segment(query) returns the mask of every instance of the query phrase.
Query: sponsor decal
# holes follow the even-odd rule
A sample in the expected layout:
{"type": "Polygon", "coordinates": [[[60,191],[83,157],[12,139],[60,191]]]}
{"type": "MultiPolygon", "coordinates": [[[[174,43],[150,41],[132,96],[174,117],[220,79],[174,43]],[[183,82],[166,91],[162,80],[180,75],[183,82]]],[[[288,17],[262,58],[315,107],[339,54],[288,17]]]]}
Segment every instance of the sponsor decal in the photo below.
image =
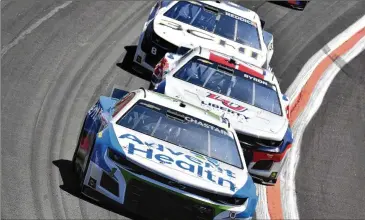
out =
{"type": "Polygon", "coordinates": [[[233,13],[225,12],[225,16],[226,15],[228,16],[244,22],[252,25],[256,27],[256,23],[252,22],[252,21],[247,19],[234,14],[233,13]]]}
{"type": "Polygon", "coordinates": [[[248,79],[252,80],[261,84],[268,86],[268,83],[267,82],[252,76],[248,75],[249,74],[244,74],[244,77],[248,79]]]}
{"type": "Polygon", "coordinates": [[[213,94],[208,92],[207,98],[213,99],[219,101],[223,104],[223,106],[221,105],[215,104],[205,100],[201,101],[201,106],[206,109],[215,111],[216,112],[226,113],[230,115],[237,116],[238,118],[238,122],[244,119],[246,120],[250,118],[243,114],[244,112],[248,110],[246,107],[242,106],[225,99],[218,95],[213,94]]]}
{"type": "Polygon", "coordinates": [[[248,109],[243,106],[241,106],[230,101],[223,98],[218,95],[212,94],[214,93],[210,93],[206,96],[209,98],[219,101],[221,101],[223,105],[235,111],[242,112],[247,110],[248,109]]]}
{"type": "Polygon", "coordinates": [[[103,134],[103,132],[102,131],[98,132],[98,136],[97,134],[98,138],[102,138],[103,134]]]}
{"type": "Polygon", "coordinates": [[[161,144],[151,142],[147,142],[143,141],[134,135],[132,134],[126,133],[119,136],[118,138],[129,141],[128,146],[123,147],[127,150],[126,154],[138,156],[146,159],[158,162],[165,165],[169,165],[174,167],[182,171],[186,171],[196,175],[201,178],[206,179],[218,185],[228,187],[233,193],[236,189],[236,185],[231,180],[236,178],[236,174],[228,169],[224,169],[220,167],[220,163],[216,160],[212,158],[208,157],[192,151],[191,150],[189,154],[185,154],[177,149],[172,149],[161,144]]]}
{"type": "Polygon", "coordinates": [[[229,136],[226,130],[219,128],[215,126],[209,124],[187,116],[186,118],[185,116],[185,120],[191,123],[193,123],[199,125],[203,127],[208,128],[212,130],[222,134],[225,135],[229,136]]]}

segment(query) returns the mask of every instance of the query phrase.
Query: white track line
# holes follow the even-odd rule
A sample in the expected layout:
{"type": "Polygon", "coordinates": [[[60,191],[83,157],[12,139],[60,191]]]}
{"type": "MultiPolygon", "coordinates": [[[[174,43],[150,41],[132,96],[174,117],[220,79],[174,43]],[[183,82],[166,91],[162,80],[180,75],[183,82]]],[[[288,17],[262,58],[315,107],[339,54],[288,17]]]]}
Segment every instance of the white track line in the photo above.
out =
{"type": "MultiPolygon", "coordinates": [[[[297,125],[294,125],[293,130],[295,138],[292,148],[288,153],[287,158],[288,159],[285,163],[280,176],[283,216],[286,219],[299,219],[296,200],[295,185],[295,173],[299,159],[300,147],[298,144],[302,134],[297,132],[297,125]]],[[[286,93],[292,102],[296,98],[318,64],[330,53],[346,41],[363,27],[365,26],[365,15],[356,22],[329,42],[320,50],[310,58],[302,68],[293,82],[288,89],[286,93]]],[[[256,184],[258,196],[259,194],[259,199],[256,210],[256,219],[270,219],[270,215],[268,211],[267,197],[266,190],[266,186],[256,184]]],[[[302,120],[299,117],[297,121],[302,120]]],[[[304,129],[301,132],[303,133],[304,129]]]]}
{"type": "MultiPolygon", "coordinates": [[[[317,83],[307,105],[295,122],[293,126],[293,131],[295,139],[292,148],[289,152],[288,159],[284,165],[280,178],[283,213],[283,217],[286,219],[299,219],[295,187],[295,176],[300,154],[300,147],[301,141],[305,128],[319,108],[321,104],[329,86],[334,78],[341,69],[337,63],[333,63],[327,69],[324,74],[317,83]]],[[[340,45],[347,40],[354,34],[365,26],[365,16],[364,16],[334,39],[324,47],[324,48],[311,58],[303,68],[297,78],[302,80],[292,84],[288,91],[288,96],[293,100],[294,100],[309,78],[314,69],[318,64],[327,55],[322,51],[327,47],[329,47],[329,53],[336,49],[340,45]],[[314,58],[319,56],[324,57],[316,62],[314,58]],[[311,65],[311,61],[316,63],[315,65],[311,65]],[[309,66],[310,70],[304,68],[309,66]],[[295,88],[295,86],[300,88],[295,88]]],[[[346,63],[350,61],[365,49],[365,36],[359,42],[340,58],[346,63]]]]}
{"type": "Polygon", "coordinates": [[[322,60],[330,53],[341,45],[357,32],[362,29],[365,25],[365,16],[361,18],[333,39],[314,55],[309,59],[298,74],[296,78],[287,90],[286,93],[289,97],[292,102],[296,98],[307,81],[310,77],[313,71],[322,60]]]}
{"type": "Polygon", "coordinates": [[[16,45],[28,34],[29,34],[35,29],[39,26],[45,21],[50,18],[58,12],[59,10],[64,8],[68,6],[73,1],[68,1],[63,4],[59,6],[58,6],[51,11],[45,16],[40,19],[29,27],[29,28],[24,31],[15,39],[9,44],[3,47],[1,51],[1,57],[8,52],[8,50],[15,46],[16,45]]]}
{"type": "Polygon", "coordinates": [[[256,210],[256,219],[270,219],[270,216],[268,211],[268,207],[266,190],[266,186],[259,184],[255,184],[256,186],[256,190],[258,197],[258,202],[256,210]]]}
{"type": "MultiPolygon", "coordinates": [[[[328,89],[331,83],[337,74],[342,69],[334,62],[325,72],[316,85],[307,105],[296,121],[293,126],[293,131],[295,138],[293,145],[295,148],[293,147],[288,156],[288,161],[285,165],[285,171],[281,177],[281,188],[283,212],[283,217],[286,219],[299,219],[295,188],[295,173],[298,166],[302,137],[306,127],[319,108],[328,89]],[[290,167],[290,169],[286,168],[290,167]]],[[[349,62],[365,49],[365,37],[363,37],[353,48],[341,57],[345,64],[349,62]]]]}

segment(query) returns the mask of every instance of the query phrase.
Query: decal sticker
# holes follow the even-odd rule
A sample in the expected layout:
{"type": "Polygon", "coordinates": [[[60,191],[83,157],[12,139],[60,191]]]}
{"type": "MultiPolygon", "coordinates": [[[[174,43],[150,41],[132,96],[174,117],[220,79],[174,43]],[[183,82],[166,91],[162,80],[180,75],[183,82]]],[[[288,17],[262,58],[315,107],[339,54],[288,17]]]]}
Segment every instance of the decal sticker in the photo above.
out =
{"type": "Polygon", "coordinates": [[[213,159],[200,154],[194,152],[190,152],[190,154],[185,154],[177,149],[171,149],[162,145],[162,144],[144,142],[133,134],[126,133],[119,136],[118,138],[129,142],[126,154],[132,155],[140,157],[157,162],[161,164],[172,166],[179,170],[196,174],[200,178],[206,179],[218,185],[227,187],[233,192],[237,189],[235,184],[230,180],[236,178],[236,174],[228,169],[222,169],[217,161],[213,159]],[[221,175],[216,175],[219,173],[221,175]]]}
{"type": "Polygon", "coordinates": [[[226,15],[228,16],[244,22],[252,25],[256,27],[257,27],[256,23],[252,21],[247,19],[231,13],[227,12],[225,12],[225,16],[226,15]]]}
{"type": "Polygon", "coordinates": [[[248,75],[249,74],[244,74],[245,79],[246,78],[254,81],[264,85],[269,86],[267,82],[252,76],[248,75]]]}
{"type": "Polygon", "coordinates": [[[219,133],[224,134],[222,135],[227,135],[228,137],[228,134],[226,130],[218,128],[218,127],[208,124],[204,122],[199,121],[196,119],[191,118],[187,116],[186,118],[185,116],[185,120],[191,123],[197,124],[203,127],[208,128],[219,133]]]}
{"type": "Polygon", "coordinates": [[[219,101],[221,101],[223,105],[235,111],[242,112],[247,110],[247,108],[243,106],[241,106],[232,102],[231,102],[228,100],[226,100],[218,95],[212,94],[214,93],[209,93],[207,96],[208,98],[213,99],[219,101]]]}
{"type": "Polygon", "coordinates": [[[219,101],[223,104],[223,106],[218,104],[212,103],[206,100],[201,101],[201,106],[204,108],[214,112],[219,112],[223,114],[227,113],[228,114],[232,116],[236,116],[238,121],[241,122],[244,120],[246,120],[250,118],[242,113],[246,112],[248,110],[246,107],[242,106],[239,105],[224,99],[217,95],[210,93],[208,93],[207,98],[213,99],[219,101]]]}
{"type": "Polygon", "coordinates": [[[99,132],[98,133],[98,138],[102,138],[103,134],[103,132],[101,131],[99,132]]]}

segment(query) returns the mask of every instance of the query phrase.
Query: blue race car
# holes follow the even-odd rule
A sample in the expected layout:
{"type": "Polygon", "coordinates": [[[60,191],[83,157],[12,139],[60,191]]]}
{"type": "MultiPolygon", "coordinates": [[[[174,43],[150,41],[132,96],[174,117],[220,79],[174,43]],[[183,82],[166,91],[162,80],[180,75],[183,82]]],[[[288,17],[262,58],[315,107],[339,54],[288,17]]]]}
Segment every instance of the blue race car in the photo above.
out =
{"type": "Polygon", "coordinates": [[[131,211],[152,219],[251,219],[254,213],[258,199],[253,181],[248,172],[241,147],[235,132],[226,119],[220,117],[210,112],[170,97],[150,91],[140,89],[128,93],[122,91],[120,98],[101,96],[95,105],[88,111],[83,124],[77,146],[72,160],[73,168],[79,178],[80,190],[82,194],[100,202],[111,202],[122,206],[131,211]]]}

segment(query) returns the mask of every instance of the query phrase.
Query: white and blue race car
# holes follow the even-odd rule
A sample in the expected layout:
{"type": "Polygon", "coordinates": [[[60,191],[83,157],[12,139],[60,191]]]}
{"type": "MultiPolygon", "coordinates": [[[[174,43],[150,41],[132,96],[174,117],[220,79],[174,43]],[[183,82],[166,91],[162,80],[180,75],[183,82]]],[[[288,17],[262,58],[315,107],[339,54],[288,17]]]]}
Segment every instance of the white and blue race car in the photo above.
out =
{"type": "Polygon", "coordinates": [[[151,11],[148,19],[143,28],[134,57],[134,63],[133,67],[136,71],[141,72],[146,69],[152,71],[156,65],[167,52],[182,54],[195,47],[201,46],[233,54],[245,61],[260,66],[268,68],[273,54],[273,35],[263,30],[264,21],[261,21],[257,13],[235,3],[226,1],[158,1],[151,11]]]}
{"type": "Polygon", "coordinates": [[[78,174],[81,194],[101,202],[112,202],[140,215],[152,219],[251,219],[254,213],[258,199],[255,186],[252,179],[248,173],[245,163],[242,150],[235,131],[230,127],[226,120],[210,112],[167,96],[143,89],[139,89],[125,94],[121,99],[110,97],[101,96],[97,102],[88,112],[84,121],[77,146],[72,161],[74,171],[78,174]]]}
{"type": "Polygon", "coordinates": [[[261,183],[272,185],[276,182],[286,157],[286,152],[290,149],[293,139],[292,133],[289,123],[289,101],[285,95],[281,93],[280,87],[274,73],[238,59],[231,55],[200,47],[189,50],[184,56],[169,53],[156,65],[153,74],[150,88],[163,94],[174,97],[211,111],[217,114],[228,118],[236,131],[244,151],[250,174],[261,183]]]}

